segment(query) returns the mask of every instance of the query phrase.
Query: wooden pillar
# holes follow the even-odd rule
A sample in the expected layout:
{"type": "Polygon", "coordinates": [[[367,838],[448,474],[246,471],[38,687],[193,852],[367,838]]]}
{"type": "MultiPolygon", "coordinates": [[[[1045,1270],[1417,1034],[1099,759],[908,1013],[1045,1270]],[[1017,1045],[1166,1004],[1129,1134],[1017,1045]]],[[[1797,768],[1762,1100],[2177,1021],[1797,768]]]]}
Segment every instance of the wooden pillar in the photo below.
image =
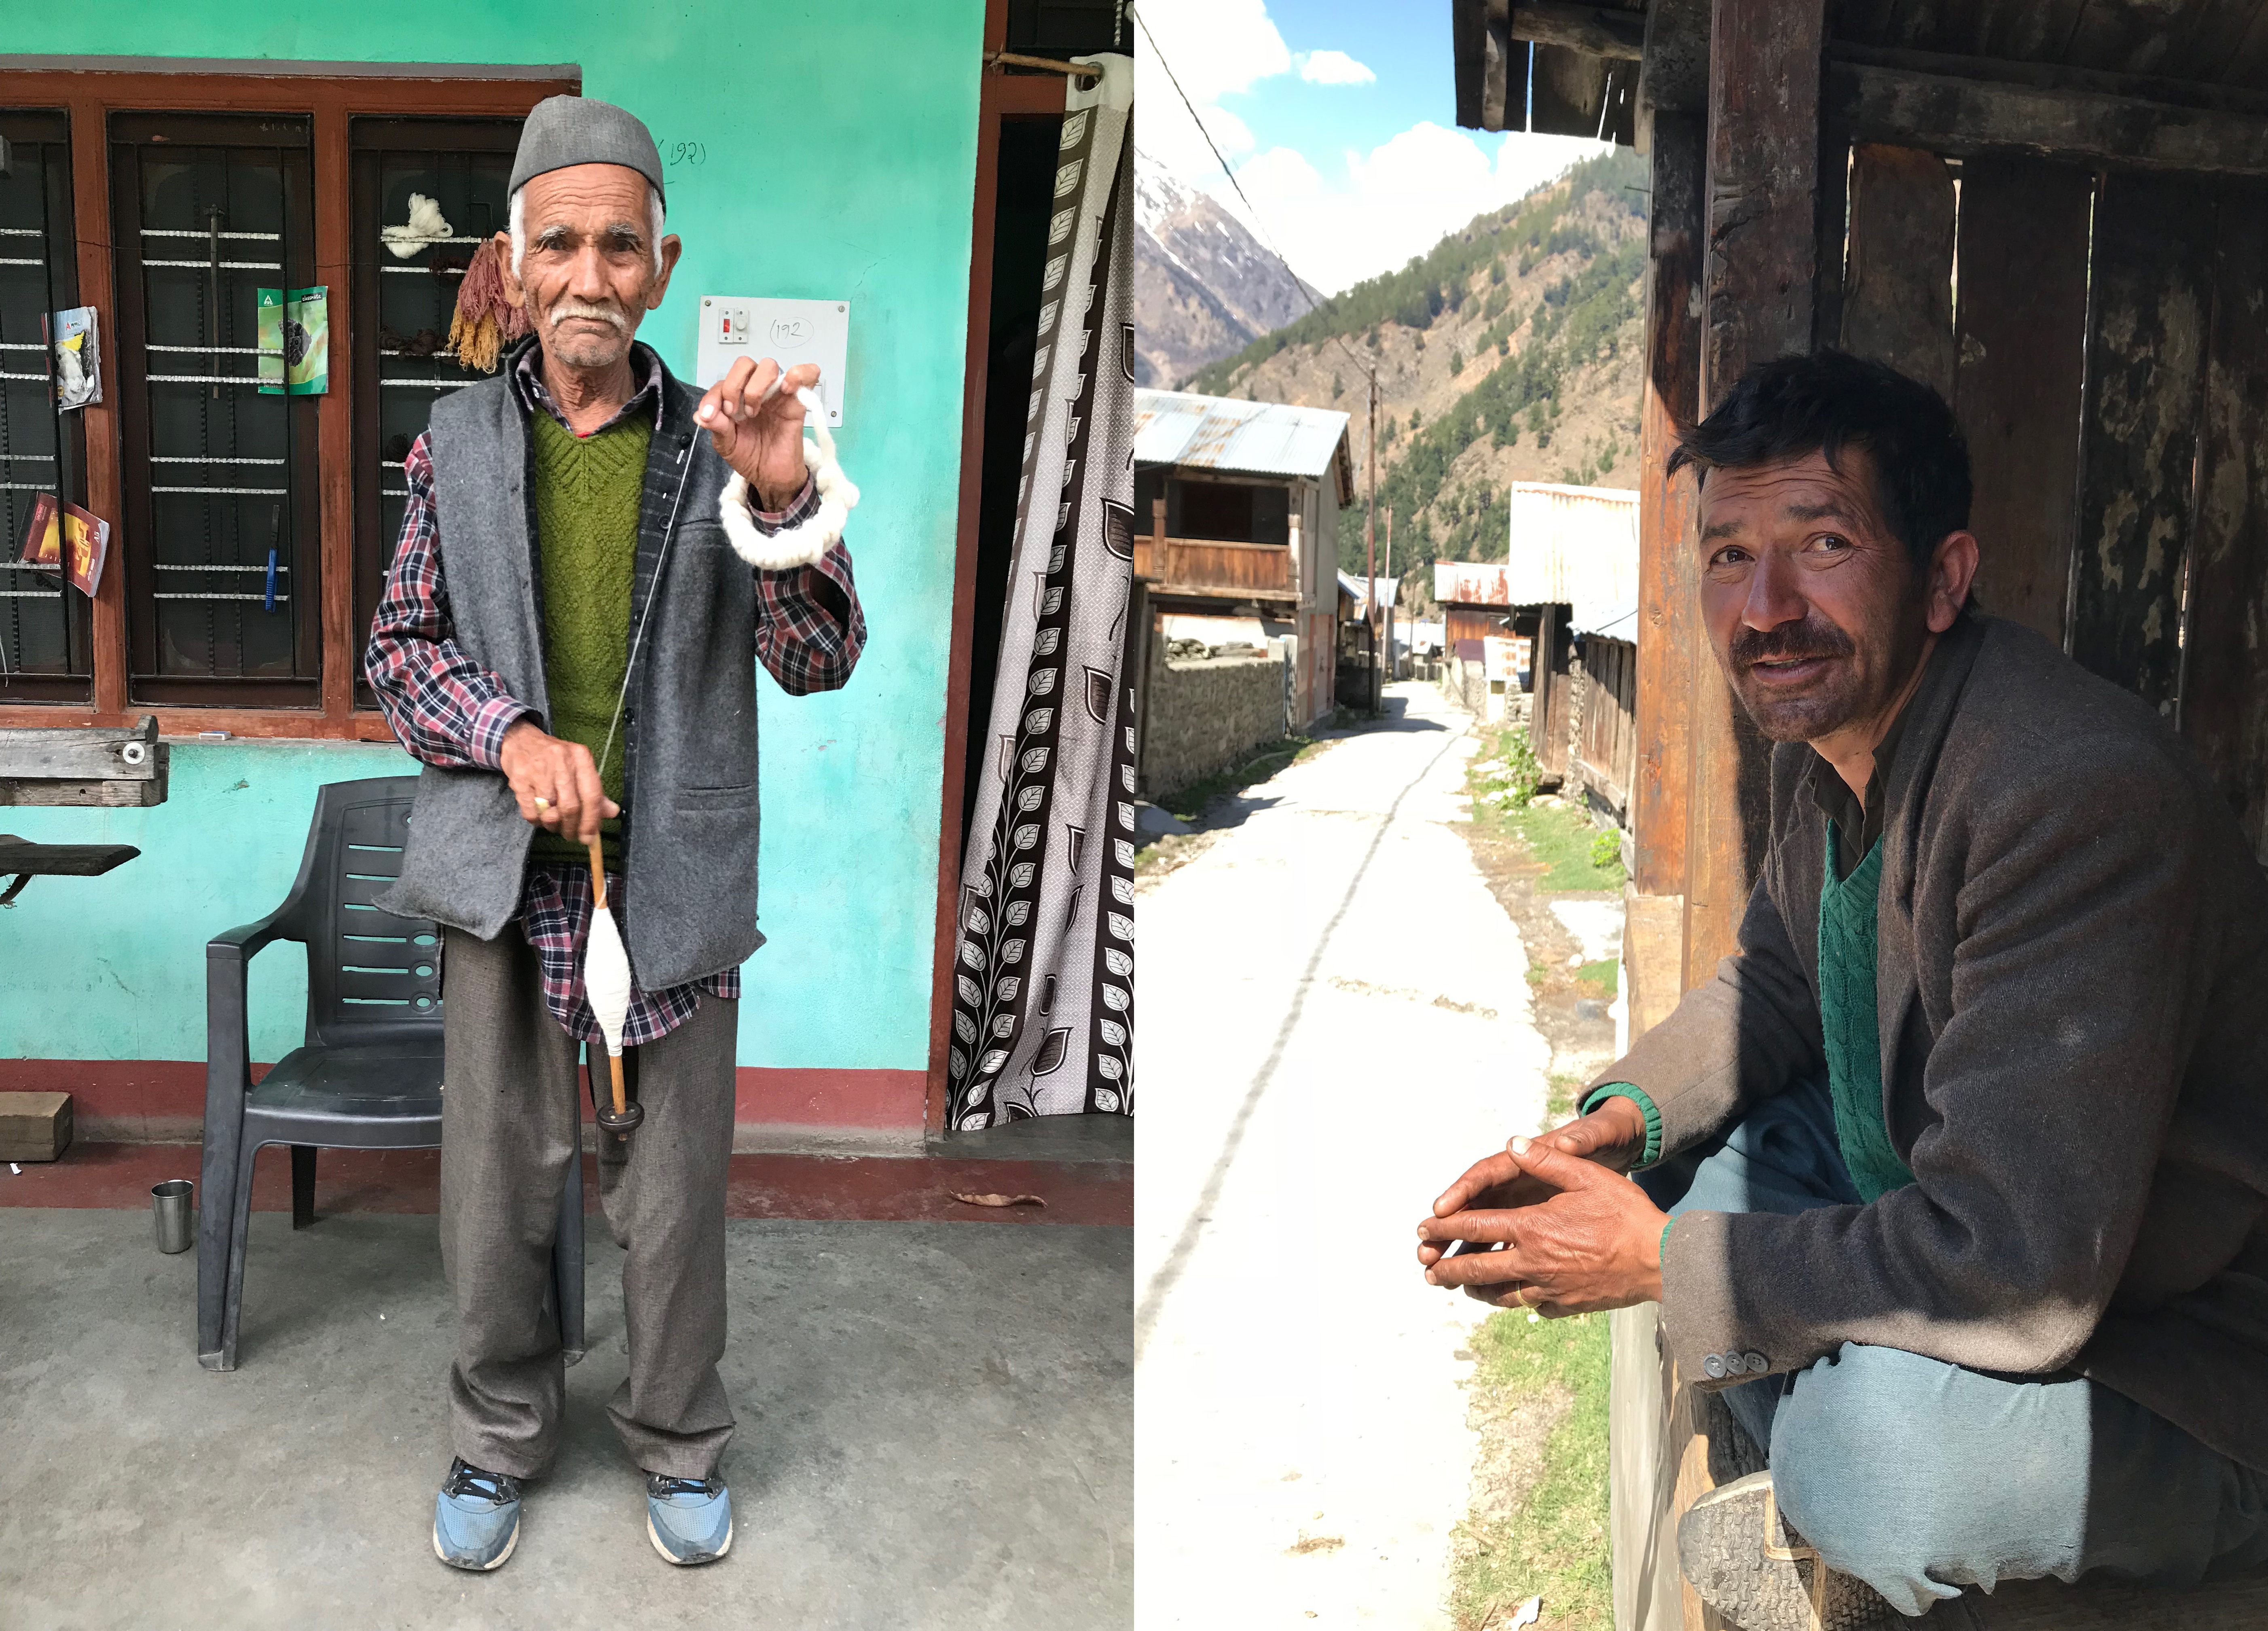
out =
{"type": "MultiPolygon", "coordinates": [[[[1708,70],[1707,216],[1703,283],[1702,402],[1712,406],[1751,365],[1810,347],[1814,331],[1824,0],[1717,0],[1712,11],[1708,70]]],[[[1687,853],[1685,984],[1706,979],[1719,957],[1729,954],[1765,842],[1768,746],[1748,721],[1706,651],[1705,638],[1693,686],[1687,853]]]]}
{"type": "Polygon", "coordinates": [[[1698,664],[1706,662],[1695,601],[1695,488],[1690,474],[1671,481],[1666,468],[1680,429],[1697,417],[1700,395],[1700,289],[1704,220],[1704,128],[1701,114],[1654,110],[1650,120],[1652,196],[1650,255],[1646,277],[1646,373],[1640,420],[1638,592],[1635,692],[1636,773],[1629,790],[1634,867],[1625,900],[1624,951],[1631,1034],[1641,1035],[1672,1008],[1684,990],[1683,918],[1686,884],[1692,700],[1698,664]]]}

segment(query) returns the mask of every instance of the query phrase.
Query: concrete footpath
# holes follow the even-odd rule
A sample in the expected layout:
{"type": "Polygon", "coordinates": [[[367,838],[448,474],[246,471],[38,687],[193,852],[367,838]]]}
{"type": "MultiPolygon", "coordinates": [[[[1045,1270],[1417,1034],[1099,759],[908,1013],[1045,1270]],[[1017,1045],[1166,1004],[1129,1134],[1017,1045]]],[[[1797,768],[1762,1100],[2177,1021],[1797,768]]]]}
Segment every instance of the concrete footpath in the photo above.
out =
{"type": "Polygon", "coordinates": [[[1138,1624],[1150,1627],[1446,1627],[1451,1531],[1465,1513],[1476,1436],[1465,1425],[1463,1341],[1486,1309],[1422,1282],[1413,1227],[1434,1195],[1469,1162],[1541,1121],[1550,1049],[1529,1023],[1521,937],[1448,824],[1465,816],[1459,788],[1476,741],[1430,685],[1389,688],[1391,719],[1241,794],[1241,823],[1142,896],[1137,1133],[1141,1189],[1135,1243],[1138,1624]]]}
{"type": "Polygon", "coordinates": [[[295,1234],[283,1214],[254,1214],[239,1369],[205,1373],[194,1358],[195,1256],[157,1253],[148,1210],[0,1208],[0,1624],[11,1631],[316,1627],[647,1631],[673,1627],[1044,1628],[1124,1626],[1130,1616],[1131,1488],[1127,1229],[735,1220],[727,1225],[732,1334],[724,1372],[740,1421],[725,1464],[739,1526],[731,1556],[701,1570],[671,1568],[644,1535],[644,1489],[602,1411],[625,1371],[617,1250],[599,1226],[589,1236],[589,1356],[569,1371],[568,1435],[554,1473],[531,1485],[518,1553],[493,1576],[447,1570],[431,1553],[431,1504],[450,1458],[442,1386],[454,1334],[432,1217],[345,1214],[295,1234]]]}

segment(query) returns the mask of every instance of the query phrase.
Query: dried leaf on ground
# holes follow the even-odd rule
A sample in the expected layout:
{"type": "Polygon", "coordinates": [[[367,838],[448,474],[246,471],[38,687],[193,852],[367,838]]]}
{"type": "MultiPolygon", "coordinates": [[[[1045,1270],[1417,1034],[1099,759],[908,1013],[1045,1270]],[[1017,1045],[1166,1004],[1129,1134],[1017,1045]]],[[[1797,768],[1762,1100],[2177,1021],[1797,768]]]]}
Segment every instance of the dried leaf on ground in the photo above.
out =
{"type": "Polygon", "coordinates": [[[977,1193],[949,1192],[954,1199],[969,1205],[990,1207],[1005,1207],[1024,1205],[1044,1207],[1047,1204],[1042,1197],[1031,1194],[1005,1195],[996,1193],[977,1193]]]}

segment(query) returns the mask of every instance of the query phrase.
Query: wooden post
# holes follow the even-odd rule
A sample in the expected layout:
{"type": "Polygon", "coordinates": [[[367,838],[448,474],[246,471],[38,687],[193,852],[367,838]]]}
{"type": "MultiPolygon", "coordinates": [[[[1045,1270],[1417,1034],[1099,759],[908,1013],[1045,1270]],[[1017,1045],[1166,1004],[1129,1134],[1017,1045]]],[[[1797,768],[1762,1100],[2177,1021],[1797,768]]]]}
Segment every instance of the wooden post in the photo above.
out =
{"type": "Polygon", "coordinates": [[[1968,272],[1957,313],[1957,368],[1955,405],[1970,448],[1974,485],[1970,527],[1980,541],[1980,564],[1973,591],[1983,610],[2027,624],[2059,645],[2063,642],[2075,520],[2088,301],[2088,250],[2095,182],[2093,172],[2020,155],[1968,158],[1963,165],[1956,260],[1968,272]]]}
{"type": "Polygon", "coordinates": [[[1694,597],[1695,489],[1690,475],[1671,481],[1666,469],[1677,434],[1699,411],[1700,322],[1697,307],[1703,232],[1703,125],[1698,114],[1655,110],[1651,118],[1652,217],[1646,290],[1646,374],[1640,422],[1638,602],[1635,707],[1637,773],[1629,790],[1634,863],[1624,940],[1632,1037],[1640,1036],[1672,1007],[1684,988],[1682,927],[1665,937],[1659,930],[1665,916],[1681,925],[1686,886],[1691,707],[1698,665],[1706,661],[1694,597]],[[1653,926],[1644,936],[1632,932],[1641,919],[1653,926]]]}
{"type": "MultiPolygon", "coordinates": [[[[1814,321],[1822,69],[1825,32],[1823,0],[1717,0],[1712,17],[1707,157],[1707,245],[1703,273],[1702,402],[1713,406],[1753,365],[1811,348],[1814,321]]],[[[1749,721],[1708,656],[1702,658],[1694,680],[1691,734],[1692,771],[1688,812],[1685,980],[1689,987],[1708,978],[1717,960],[1734,949],[1737,927],[1766,839],[1768,746],[1749,721]]]]}

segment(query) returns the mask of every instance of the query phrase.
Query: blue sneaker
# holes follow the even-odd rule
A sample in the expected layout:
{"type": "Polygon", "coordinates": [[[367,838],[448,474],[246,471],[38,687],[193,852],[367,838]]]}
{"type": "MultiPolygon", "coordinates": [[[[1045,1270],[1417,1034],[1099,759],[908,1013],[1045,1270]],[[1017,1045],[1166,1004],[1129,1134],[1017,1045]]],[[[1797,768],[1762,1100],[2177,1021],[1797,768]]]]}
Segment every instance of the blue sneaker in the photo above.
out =
{"type": "Polygon", "coordinates": [[[730,1493],[721,1480],[691,1480],[648,1472],[648,1531],[652,1545],[664,1559],[675,1565],[690,1566],[711,1562],[725,1555],[732,1543],[733,1530],[730,1493]]]}
{"type": "Polygon", "coordinates": [[[457,1457],[437,1497],[433,1533],[434,1550],[443,1562],[461,1570],[487,1571],[500,1568],[512,1555],[519,1536],[521,1499],[519,1480],[478,1469],[457,1457]]]}

